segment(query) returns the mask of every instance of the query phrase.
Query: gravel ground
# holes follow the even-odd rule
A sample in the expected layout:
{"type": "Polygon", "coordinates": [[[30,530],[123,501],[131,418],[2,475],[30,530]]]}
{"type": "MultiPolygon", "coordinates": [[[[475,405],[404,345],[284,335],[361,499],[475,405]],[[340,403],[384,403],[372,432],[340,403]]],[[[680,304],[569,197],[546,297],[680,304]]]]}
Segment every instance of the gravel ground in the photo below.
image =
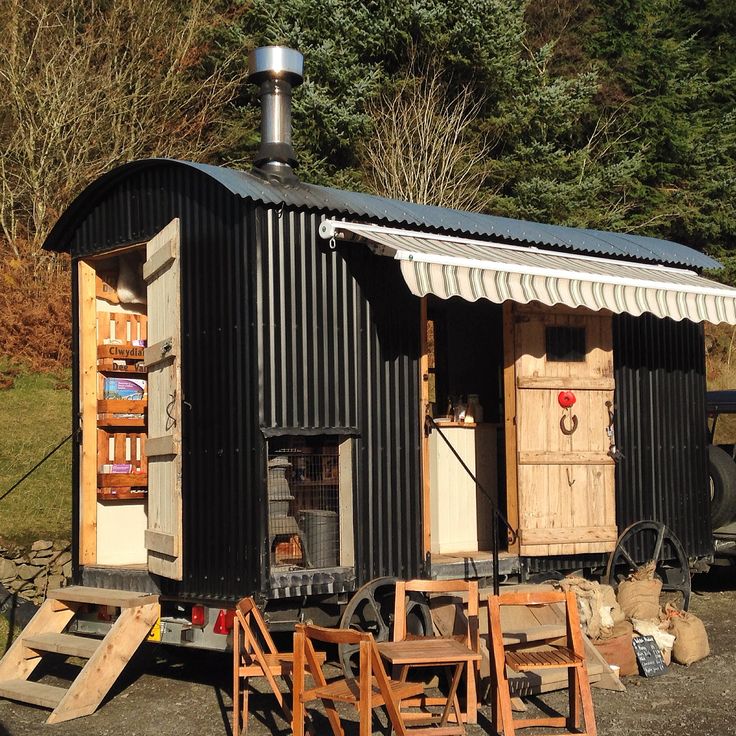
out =
{"type": "MultiPolygon", "coordinates": [[[[60,736],[120,736],[230,736],[230,658],[226,655],[151,646],[138,654],[101,708],[92,716],[53,726],[43,725],[48,711],[0,700],[0,736],[29,736],[33,734],[54,734],[60,736]]],[[[593,689],[599,736],[696,734],[719,736],[736,735],[736,578],[736,568],[702,578],[699,583],[700,591],[692,597],[691,611],[703,619],[708,630],[712,653],[710,657],[687,668],[673,664],[665,675],[651,679],[636,677],[624,679],[628,691],[622,693],[593,689]]],[[[252,697],[250,736],[289,733],[288,725],[273,712],[273,699],[265,695],[252,697]]],[[[467,728],[469,736],[491,732],[484,707],[479,725],[467,728]]],[[[543,697],[546,705],[562,708],[566,703],[565,693],[555,693],[543,697]]],[[[44,681],[54,684],[70,665],[57,664],[44,681]]],[[[357,724],[351,711],[346,729],[346,736],[357,734],[357,724]]],[[[329,730],[326,720],[317,716],[316,725],[318,734],[327,734],[329,730]]],[[[378,722],[374,721],[375,733],[380,733],[378,722]]],[[[537,730],[523,730],[531,736],[537,730]]],[[[385,725],[382,713],[378,718],[385,725]]]]}

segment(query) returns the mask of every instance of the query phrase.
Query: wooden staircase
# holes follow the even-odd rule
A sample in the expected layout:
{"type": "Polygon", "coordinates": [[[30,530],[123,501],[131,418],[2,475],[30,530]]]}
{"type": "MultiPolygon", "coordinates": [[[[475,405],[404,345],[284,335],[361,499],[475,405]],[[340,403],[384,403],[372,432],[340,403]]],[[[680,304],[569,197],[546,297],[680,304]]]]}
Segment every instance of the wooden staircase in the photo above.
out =
{"type": "Polygon", "coordinates": [[[160,610],[157,596],[152,594],[75,586],[49,592],[46,600],[18,638],[0,661],[0,697],[53,709],[46,723],[56,723],[87,715],[94,712],[157,620],[160,610]],[[102,640],[63,633],[82,604],[94,604],[120,608],[120,615],[102,640]],[[50,653],[83,658],[88,660],[77,676],[67,688],[44,684],[29,679],[42,658],[50,653]]]}

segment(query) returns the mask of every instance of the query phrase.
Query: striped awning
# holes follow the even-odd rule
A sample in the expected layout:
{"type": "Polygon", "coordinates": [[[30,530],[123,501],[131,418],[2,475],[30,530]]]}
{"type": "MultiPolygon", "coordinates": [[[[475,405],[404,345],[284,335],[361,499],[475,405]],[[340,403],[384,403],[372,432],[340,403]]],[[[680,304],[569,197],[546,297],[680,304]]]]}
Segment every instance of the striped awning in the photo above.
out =
{"type": "Polygon", "coordinates": [[[545,251],[532,247],[522,247],[327,219],[321,224],[320,233],[325,238],[360,240],[377,253],[400,261],[401,272],[411,292],[418,297],[433,294],[444,299],[457,296],[469,301],[485,298],[500,304],[508,300],[521,303],[537,301],[550,306],[557,304],[638,315],[648,313],[677,320],[736,324],[736,290],[705,278],[685,269],[635,263],[603,258],[545,251]]]}

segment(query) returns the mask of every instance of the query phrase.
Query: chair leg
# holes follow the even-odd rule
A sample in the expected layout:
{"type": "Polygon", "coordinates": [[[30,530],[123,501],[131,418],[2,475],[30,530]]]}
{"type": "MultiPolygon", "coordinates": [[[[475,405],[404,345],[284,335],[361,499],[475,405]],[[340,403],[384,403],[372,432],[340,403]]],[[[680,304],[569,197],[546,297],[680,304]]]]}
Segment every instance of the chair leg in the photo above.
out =
{"type": "Polygon", "coordinates": [[[477,712],[478,702],[476,678],[477,669],[475,663],[468,661],[466,672],[467,679],[466,688],[466,704],[467,724],[473,724],[477,723],[477,712]]]}
{"type": "Polygon", "coordinates": [[[511,705],[509,682],[505,672],[505,663],[503,660],[500,666],[501,672],[498,671],[498,665],[496,673],[498,684],[499,719],[501,728],[499,732],[503,732],[504,736],[515,736],[515,730],[511,705]]]}
{"type": "Polygon", "coordinates": [[[293,696],[292,705],[292,730],[293,736],[304,736],[304,730],[305,708],[303,700],[305,673],[304,634],[298,631],[294,634],[294,655],[292,675],[293,688],[292,689],[293,696]]]}
{"type": "Polygon", "coordinates": [[[232,691],[233,707],[233,725],[232,730],[233,736],[239,736],[240,729],[239,716],[239,702],[240,680],[239,672],[240,658],[240,623],[235,619],[233,633],[233,687],[232,691]]]}
{"type": "Polygon", "coordinates": [[[249,690],[246,678],[245,685],[242,692],[242,727],[243,733],[247,734],[249,726],[249,690]]]}
{"type": "Polygon", "coordinates": [[[492,725],[494,733],[498,734],[501,732],[500,715],[500,704],[499,685],[496,679],[495,673],[491,672],[491,686],[493,690],[491,698],[492,698],[492,725]]]}
{"type": "Polygon", "coordinates": [[[597,728],[596,724],[591,689],[586,666],[583,662],[578,678],[579,682],[579,689],[585,728],[585,733],[589,736],[597,736],[597,728]]]}
{"type": "Polygon", "coordinates": [[[567,724],[567,728],[570,732],[574,729],[578,730],[580,727],[580,691],[581,679],[578,667],[572,667],[568,669],[568,694],[569,706],[567,724]]]}
{"type": "Polygon", "coordinates": [[[233,716],[232,715],[233,723],[232,730],[233,736],[240,736],[240,685],[236,669],[235,672],[233,687],[233,706],[232,710],[233,716]]]}

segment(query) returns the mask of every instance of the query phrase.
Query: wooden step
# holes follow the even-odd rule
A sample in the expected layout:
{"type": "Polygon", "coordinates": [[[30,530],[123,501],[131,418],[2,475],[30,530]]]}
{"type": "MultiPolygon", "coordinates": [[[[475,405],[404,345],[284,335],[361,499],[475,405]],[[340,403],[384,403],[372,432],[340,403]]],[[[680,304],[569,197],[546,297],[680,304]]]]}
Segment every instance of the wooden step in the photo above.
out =
{"type": "Polygon", "coordinates": [[[103,605],[122,608],[129,608],[158,602],[158,595],[149,593],[80,586],[71,586],[54,590],[47,592],[47,598],[59,601],[103,605]]]}
{"type": "Polygon", "coordinates": [[[0,682],[0,696],[13,700],[53,709],[59,704],[68,691],[64,688],[26,680],[7,680],[0,682]]]}
{"type": "Polygon", "coordinates": [[[96,652],[102,640],[82,637],[70,634],[48,632],[23,637],[23,642],[26,647],[37,651],[50,652],[89,659],[96,652]]]}

